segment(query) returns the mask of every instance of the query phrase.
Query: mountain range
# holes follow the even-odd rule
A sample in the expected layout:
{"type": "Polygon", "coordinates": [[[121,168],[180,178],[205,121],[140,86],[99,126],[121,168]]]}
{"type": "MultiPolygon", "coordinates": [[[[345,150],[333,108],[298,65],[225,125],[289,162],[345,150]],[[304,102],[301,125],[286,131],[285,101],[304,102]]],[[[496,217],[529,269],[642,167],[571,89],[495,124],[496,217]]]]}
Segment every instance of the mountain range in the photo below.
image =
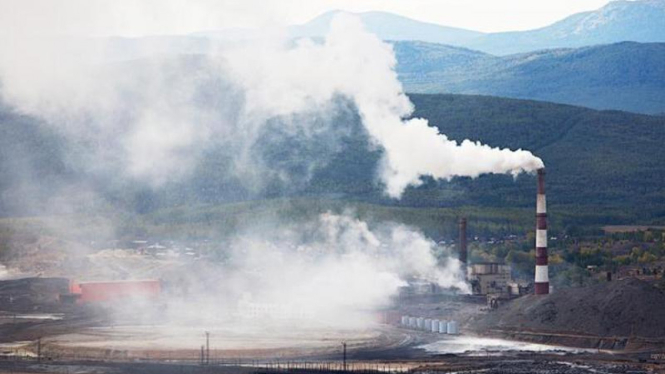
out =
{"type": "MultiPolygon", "coordinates": [[[[574,14],[554,24],[534,30],[493,33],[485,33],[422,22],[384,12],[357,13],[368,30],[384,40],[399,41],[418,41],[445,44],[464,47],[496,55],[504,55],[556,48],[569,48],[626,41],[645,42],[665,42],[665,0],[637,0],[633,1],[613,1],[598,10],[574,14]]],[[[331,20],[340,10],[323,14],[307,23],[289,28],[292,37],[320,37],[326,34],[331,20]]]]}
{"type": "MultiPolygon", "coordinates": [[[[369,31],[394,45],[398,63],[397,70],[407,93],[448,93],[477,94],[548,101],[600,109],[613,109],[649,114],[665,114],[665,43],[665,7],[665,0],[636,0],[632,1],[613,1],[598,10],[575,14],[551,25],[536,30],[496,33],[485,33],[422,22],[385,12],[357,13],[369,31]]],[[[292,38],[307,37],[322,37],[327,33],[332,18],[342,11],[330,11],[304,24],[290,27],[289,32],[292,38]]],[[[221,40],[222,34],[207,34],[214,40],[221,40]]],[[[235,30],[233,35],[252,35],[235,30]]]]}
{"type": "MultiPolygon", "coordinates": [[[[500,33],[484,33],[422,22],[385,12],[369,12],[357,14],[370,32],[393,44],[398,62],[397,71],[407,93],[447,93],[478,94],[548,101],[600,109],[613,109],[649,114],[665,114],[665,47],[665,7],[665,0],[637,0],[633,1],[613,1],[598,10],[575,14],[551,25],[536,30],[500,33]]],[[[77,44],[79,48],[105,51],[103,59],[92,63],[138,60],[155,56],[201,55],[236,45],[242,45],[261,35],[258,30],[233,29],[201,32],[192,35],[88,39],[77,44]]],[[[317,38],[326,35],[332,18],[341,11],[331,11],[304,24],[288,27],[291,38],[308,37],[317,38]]]]}

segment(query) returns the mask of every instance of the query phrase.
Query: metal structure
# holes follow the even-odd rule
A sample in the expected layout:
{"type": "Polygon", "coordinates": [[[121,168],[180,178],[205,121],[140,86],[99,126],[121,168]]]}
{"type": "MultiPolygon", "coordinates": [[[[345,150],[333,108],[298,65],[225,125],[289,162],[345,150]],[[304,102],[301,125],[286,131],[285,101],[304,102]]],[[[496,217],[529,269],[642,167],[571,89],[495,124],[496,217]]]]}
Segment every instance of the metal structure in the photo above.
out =
{"type": "Polygon", "coordinates": [[[538,185],[536,213],[536,257],[535,280],[535,294],[540,295],[549,294],[548,258],[547,243],[547,217],[546,206],[545,183],[545,168],[540,168],[537,173],[538,177],[538,185]]]}

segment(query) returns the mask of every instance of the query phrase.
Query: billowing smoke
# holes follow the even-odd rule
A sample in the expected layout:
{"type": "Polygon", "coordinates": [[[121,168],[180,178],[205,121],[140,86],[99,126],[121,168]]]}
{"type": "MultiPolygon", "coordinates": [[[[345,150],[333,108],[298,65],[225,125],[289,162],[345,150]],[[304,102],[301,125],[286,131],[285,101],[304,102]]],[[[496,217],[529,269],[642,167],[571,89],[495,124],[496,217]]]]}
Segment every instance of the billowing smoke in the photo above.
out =
{"type": "Polygon", "coordinates": [[[394,69],[396,63],[392,48],[372,34],[365,32],[358,18],[341,14],[333,20],[330,32],[323,44],[317,44],[309,40],[301,40],[295,48],[285,49],[280,46],[272,50],[264,50],[257,56],[253,48],[231,54],[228,59],[233,78],[244,87],[248,103],[247,110],[254,115],[283,115],[323,105],[337,95],[351,98],[356,105],[366,129],[374,142],[384,150],[380,179],[385,185],[388,195],[399,198],[408,185],[418,186],[423,175],[447,180],[455,176],[477,176],[484,173],[510,173],[515,175],[524,171],[534,171],[543,166],[542,161],[527,151],[494,148],[467,140],[460,144],[441,134],[424,119],[408,119],[414,108],[403,91],[394,69]]]}
{"type": "Polygon", "coordinates": [[[414,277],[463,293],[471,291],[462,276],[459,262],[446,250],[436,258],[436,244],[411,228],[395,224],[383,224],[373,227],[349,214],[324,213],[312,222],[302,225],[280,225],[272,228],[250,229],[240,232],[228,244],[225,261],[220,265],[185,273],[185,281],[178,277],[178,282],[191,285],[181,299],[175,298],[168,306],[170,321],[186,324],[219,319],[231,319],[235,316],[254,319],[250,324],[266,322],[278,325],[297,320],[299,324],[356,326],[375,320],[374,311],[390,306],[401,287],[414,277]]]}
{"type": "Polygon", "coordinates": [[[0,60],[0,74],[3,98],[23,111],[43,118],[74,138],[78,144],[96,145],[85,151],[86,168],[94,172],[101,170],[144,180],[154,187],[187,176],[207,149],[226,149],[233,162],[225,168],[247,186],[261,188],[273,180],[307,179],[339,150],[340,132],[348,132],[348,126],[334,116],[340,109],[339,101],[350,100],[354,105],[371,140],[383,153],[377,176],[389,196],[399,198],[407,186],[419,186],[422,176],[446,179],[456,176],[477,176],[484,173],[518,173],[543,167],[542,161],[527,151],[492,148],[469,140],[458,143],[441,134],[424,119],[410,119],[413,107],[397,78],[394,54],[390,46],[364,30],[360,20],[350,15],[340,14],[333,20],[330,32],[322,43],[310,40],[285,41],[279,37],[234,44],[214,44],[199,48],[203,54],[176,58],[165,56],[137,61],[102,63],[118,59],[118,52],[109,55],[110,42],[68,39],[63,42],[26,40],[0,60]],[[304,145],[316,141],[331,146],[300,156],[309,159],[294,172],[274,165],[262,150],[287,136],[304,145]],[[74,57],[68,56],[71,50],[77,52],[74,57]]]}

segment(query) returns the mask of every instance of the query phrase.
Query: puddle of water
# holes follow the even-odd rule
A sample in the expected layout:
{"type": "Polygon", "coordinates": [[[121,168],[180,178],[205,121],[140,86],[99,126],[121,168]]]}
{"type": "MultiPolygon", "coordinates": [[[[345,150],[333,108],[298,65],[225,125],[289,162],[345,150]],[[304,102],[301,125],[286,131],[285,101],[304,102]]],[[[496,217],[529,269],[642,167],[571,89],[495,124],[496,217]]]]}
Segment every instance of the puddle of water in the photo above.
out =
{"type": "Polygon", "coordinates": [[[431,353],[438,354],[446,354],[489,355],[499,355],[509,352],[538,352],[559,353],[563,354],[568,353],[573,353],[596,352],[596,350],[547,345],[513,341],[501,339],[488,338],[468,336],[457,336],[446,338],[436,342],[427,344],[419,347],[431,353]]]}

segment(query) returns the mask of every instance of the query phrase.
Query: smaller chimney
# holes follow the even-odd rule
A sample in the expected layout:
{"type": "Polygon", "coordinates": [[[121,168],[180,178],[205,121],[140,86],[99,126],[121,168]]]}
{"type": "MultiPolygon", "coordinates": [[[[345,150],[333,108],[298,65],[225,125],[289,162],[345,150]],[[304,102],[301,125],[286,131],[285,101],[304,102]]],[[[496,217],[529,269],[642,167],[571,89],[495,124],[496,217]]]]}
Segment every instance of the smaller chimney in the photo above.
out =
{"type": "Polygon", "coordinates": [[[467,219],[462,217],[459,222],[459,260],[462,264],[464,273],[466,276],[467,260],[467,219]]]}

